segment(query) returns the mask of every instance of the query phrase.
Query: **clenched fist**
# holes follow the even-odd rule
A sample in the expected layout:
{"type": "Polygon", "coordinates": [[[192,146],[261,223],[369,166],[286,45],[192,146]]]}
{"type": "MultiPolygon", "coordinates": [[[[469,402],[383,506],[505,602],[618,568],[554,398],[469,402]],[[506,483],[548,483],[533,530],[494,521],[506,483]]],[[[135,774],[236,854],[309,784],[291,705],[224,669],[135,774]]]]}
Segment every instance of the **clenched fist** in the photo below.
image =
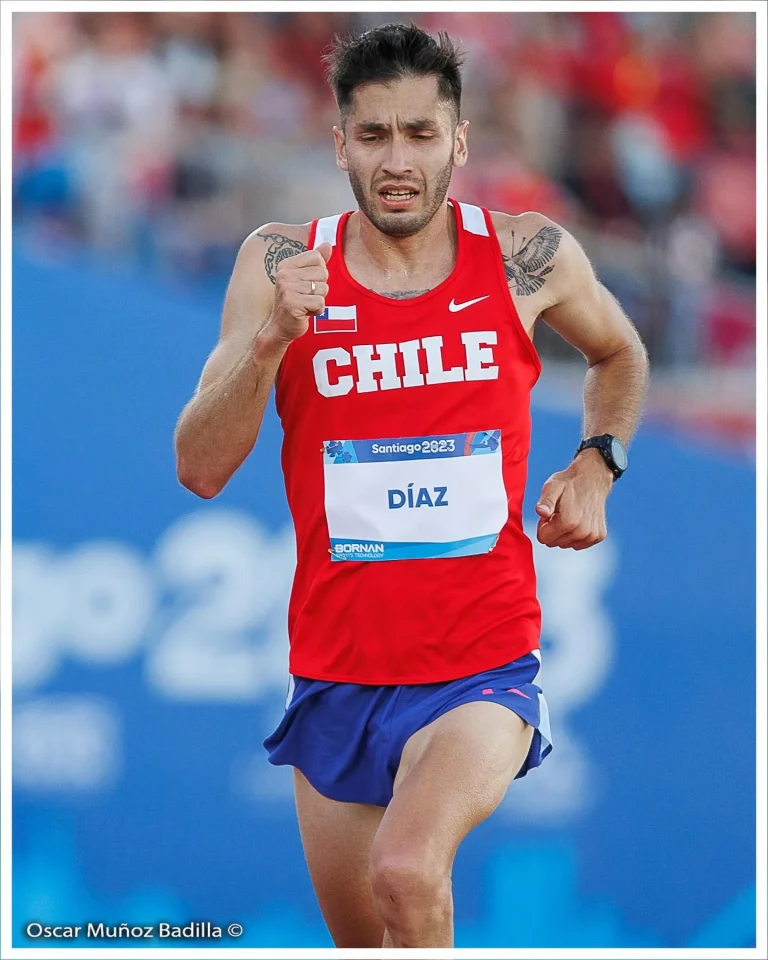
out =
{"type": "Polygon", "coordinates": [[[328,271],[327,267],[333,248],[330,243],[324,242],[316,248],[283,260],[278,264],[275,275],[275,300],[269,324],[277,338],[289,343],[305,334],[309,325],[309,317],[323,312],[325,308],[325,298],[328,293],[328,271]]]}
{"type": "Polygon", "coordinates": [[[537,531],[537,540],[547,546],[582,550],[600,542],[607,537],[606,512],[606,500],[613,484],[613,477],[598,452],[593,449],[581,454],[564,470],[552,475],[545,484],[535,509],[540,518],[537,531]]]}

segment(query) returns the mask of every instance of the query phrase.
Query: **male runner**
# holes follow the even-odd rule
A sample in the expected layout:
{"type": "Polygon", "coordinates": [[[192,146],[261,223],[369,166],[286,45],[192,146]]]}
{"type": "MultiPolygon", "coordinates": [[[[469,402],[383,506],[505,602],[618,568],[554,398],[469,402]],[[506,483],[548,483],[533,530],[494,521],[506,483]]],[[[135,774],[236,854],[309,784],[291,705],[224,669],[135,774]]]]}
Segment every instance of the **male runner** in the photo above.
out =
{"type": "Polygon", "coordinates": [[[530,435],[529,394],[542,369],[531,336],[539,317],[583,353],[588,363],[584,392],[584,449],[545,483],[538,505],[538,539],[546,545],[581,550],[606,538],[605,498],[627,465],[624,450],[636,427],[647,381],[647,355],[631,322],[597,280],[583,251],[567,232],[537,212],[508,216],[446,198],[452,169],[467,162],[467,121],[460,121],[460,58],[447,35],[435,40],[414,25],[389,24],[335,45],[328,58],[330,79],[341,115],[334,135],[337,165],[348,174],[359,210],[301,225],[271,223],[256,230],[242,245],[225,300],[220,340],[205,366],[197,392],[181,416],[176,435],[179,481],[201,497],[215,497],[253,449],[273,382],[284,435],[282,462],[297,541],[297,566],[289,612],[291,692],[283,721],[265,743],[272,763],[293,765],[299,825],[310,873],[329,930],[338,947],[453,945],[451,870],[457,847],[470,830],[494,811],[512,780],[538,765],[551,748],[545,701],[538,685],[540,623],[531,546],[522,529],[522,506],[530,435]]]}

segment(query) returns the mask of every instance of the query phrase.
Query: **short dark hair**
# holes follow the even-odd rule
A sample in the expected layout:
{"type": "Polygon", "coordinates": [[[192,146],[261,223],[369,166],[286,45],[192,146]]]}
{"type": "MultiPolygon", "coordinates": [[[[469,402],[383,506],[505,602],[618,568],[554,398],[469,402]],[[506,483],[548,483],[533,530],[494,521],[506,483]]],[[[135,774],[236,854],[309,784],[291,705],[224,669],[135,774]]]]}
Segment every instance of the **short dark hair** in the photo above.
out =
{"type": "Polygon", "coordinates": [[[358,86],[373,83],[385,83],[408,77],[436,76],[440,98],[454,103],[457,121],[460,114],[462,83],[460,70],[464,55],[446,32],[439,32],[437,39],[415,24],[389,23],[376,27],[357,36],[336,37],[323,58],[327,71],[327,79],[333,91],[342,119],[345,120],[351,106],[354,92],[358,86]]]}

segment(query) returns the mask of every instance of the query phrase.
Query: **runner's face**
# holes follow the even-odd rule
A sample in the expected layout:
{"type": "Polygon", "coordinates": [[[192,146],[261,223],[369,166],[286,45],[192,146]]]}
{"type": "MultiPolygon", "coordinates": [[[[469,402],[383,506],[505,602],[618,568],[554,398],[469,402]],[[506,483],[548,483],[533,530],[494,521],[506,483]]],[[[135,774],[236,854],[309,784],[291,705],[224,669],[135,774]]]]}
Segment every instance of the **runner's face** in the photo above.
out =
{"type": "Polygon", "coordinates": [[[453,167],[463,165],[466,159],[466,121],[456,125],[453,104],[439,99],[437,77],[407,78],[387,84],[380,83],[363,85],[355,90],[352,107],[342,130],[334,128],[338,166],[349,174],[351,187],[360,208],[377,229],[390,236],[407,236],[415,234],[429,222],[445,200],[453,167]]]}

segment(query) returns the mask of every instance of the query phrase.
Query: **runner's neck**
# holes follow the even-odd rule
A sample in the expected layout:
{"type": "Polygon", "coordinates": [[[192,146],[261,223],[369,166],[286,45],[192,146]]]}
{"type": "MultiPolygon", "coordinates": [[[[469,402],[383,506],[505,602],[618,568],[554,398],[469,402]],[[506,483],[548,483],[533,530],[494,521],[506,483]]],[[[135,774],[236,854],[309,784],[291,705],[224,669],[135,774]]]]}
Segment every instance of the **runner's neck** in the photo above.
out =
{"type": "Polygon", "coordinates": [[[416,234],[406,237],[391,237],[378,230],[362,212],[357,211],[351,215],[346,226],[344,241],[344,257],[348,270],[357,278],[358,271],[355,266],[365,264],[366,272],[372,268],[376,275],[388,283],[395,280],[405,289],[415,286],[431,286],[425,283],[413,282],[419,278],[423,279],[434,270],[440,271],[446,260],[452,266],[455,262],[457,247],[457,228],[456,219],[446,201],[424,228],[416,234]]]}

